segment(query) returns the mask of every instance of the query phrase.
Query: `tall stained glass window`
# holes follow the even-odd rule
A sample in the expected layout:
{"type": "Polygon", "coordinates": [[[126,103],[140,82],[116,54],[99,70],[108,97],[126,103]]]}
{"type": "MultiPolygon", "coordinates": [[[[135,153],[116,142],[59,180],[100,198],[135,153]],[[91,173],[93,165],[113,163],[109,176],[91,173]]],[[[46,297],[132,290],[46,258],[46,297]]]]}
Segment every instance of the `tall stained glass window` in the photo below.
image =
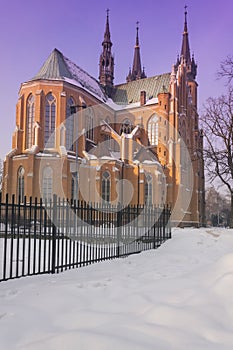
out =
{"type": "Polygon", "coordinates": [[[72,112],[71,114],[71,106],[74,106],[75,104],[74,98],[70,97],[67,102],[66,113],[66,125],[65,123],[66,129],[66,149],[72,151],[74,150],[74,144],[73,146],[74,138],[74,116],[72,112]]]}
{"type": "Polygon", "coordinates": [[[149,119],[148,124],[148,137],[151,145],[158,145],[158,117],[155,115],[154,115],[149,119]]]}
{"type": "Polygon", "coordinates": [[[145,194],[145,204],[151,205],[153,202],[153,192],[152,194],[153,189],[153,185],[152,181],[153,181],[151,174],[147,174],[146,176],[145,183],[145,188],[144,186],[145,194]]]}
{"type": "Polygon", "coordinates": [[[111,188],[111,176],[109,172],[108,171],[104,171],[102,175],[102,199],[107,202],[110,202],[111,188]]]}
{"type": "Polygon", "coordinates": [[[52,200],[53,190],[53,172],[51,167],[47,166],[43,169],[42,187],[42,193],[43,199],[48,201],[51,200],[52,200]]]}
{"type": "Polygon", "coordinates": [[[17,192],[19,199],[20,197],[20,202],[24,202],[23,201],[25,194],[24,183],[24,179],[25,171],[23,167],[22,166],[18,169],[17,180],[17,192]]]}
{"type": "Polygon", "coordinates": [[[44,141],[46,149],[47,148],[54,148],[55,146],[55,131],[56,111],[56,102],[55,97],[51,94],[53,93],[49,93],[46,97],[45,116],[44,141]]]}
{"type": "Polygon", "coordinates": [[[31,95],[33,94],[29,95],[27,102],[26,121],[26,147],[27,149],[31,147],[34,143],[34,130],[33,130],[35,118],[35,99],[33,95],[31,95]]]}

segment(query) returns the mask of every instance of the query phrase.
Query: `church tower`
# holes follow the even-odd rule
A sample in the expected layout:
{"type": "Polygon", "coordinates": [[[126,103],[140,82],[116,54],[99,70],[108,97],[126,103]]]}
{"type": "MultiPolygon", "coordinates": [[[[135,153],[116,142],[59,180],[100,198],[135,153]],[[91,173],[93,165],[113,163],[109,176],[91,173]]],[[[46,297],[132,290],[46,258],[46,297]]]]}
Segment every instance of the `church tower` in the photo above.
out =
{"type": "Polygon", "coordinates": [[[138,35],[139,28],[138,26],[139,22],[137,22],[136,33],[136,41],[134,55],[132,71],[131,68],[127,77],[126,80],[128,82],[144,78],[146,78],[145,72],[144,71],[144,67],[142,71],[141,63],[140,52],[139,37],[139,33],[138,35]]]}
{"type": "MultiPolygon", "coordinates": [[[[179,158],[180,169],[176,169],[176,176],[181,187],[179,188],[190,190],[190,185],[193,184],[192,195],[190,201],[189,208],[185,214],[184,221],[204,224],[205,216],[205,202],[204,197],[205,193],[204,184],[204,166],[202,153],[203,145],[203,134],[199,127],[199,118],[197,104],[197,96],[198,84],[196,80],[197,72],[197,65],[193,55],[191,59],[187,20],[187,6],[185,6],[184,19],[184,28],[182,37],[182,41],[180,57],[178,56],[177,61],[172,70],[170,85],[171,100],[170,119],[174,121],[182,141],[176,148],[176,154],[179,158]],[[189,151],[190,162],[185,155],[185,148],[189,151]]],[[[181,191],[180,208],[184,207],[183,203],[185,199],[185,193],[181,191]]],[[[175,202],[175,194],[172,202],[175,202]]]]}
{"type": "Polygon", "coordinates": [[[188,31],[187,18],[187,6],[185,6],[185,12],[184,27],[182,39],[181,51],[180,56],[177,57],[177,61],[175,65],[175,73],[177,73],[177,77],[179,94],[179,113],[183,113],[183,112],[188,110],[188,108],[192,106],[197,113],[197,89],[198,85],[196,81],[197,71],[197,65],[194,58],[193,54],[191,59],[188,31]]]}
{"type": "Polygon", "coordinates": [[[195,80],[197,73],[197,66],[195,62],[194,55],[193,55],[191,60],[189,41],[188,35],[187,16],[187,6],[185,6],[185,18],[183,36],[181,52],[181,57],[180,55],[181,60],[178,59],[179,63],[180,63],[182,59],[185,61],[187,70],[188,78],[190,80],[195,80]]]}
{"type": "Polygon", "coordinates": [[[101,85],[105,87],[111,87],[113,86],[114,74],[114,58],[111,52],[112,44],[110,36],[109,21],[109,10],[107,10],[107,16],[105,33],[103,43],[102,41],[103,50],[100,56],[99,65],[99,80],[101,85]]]}

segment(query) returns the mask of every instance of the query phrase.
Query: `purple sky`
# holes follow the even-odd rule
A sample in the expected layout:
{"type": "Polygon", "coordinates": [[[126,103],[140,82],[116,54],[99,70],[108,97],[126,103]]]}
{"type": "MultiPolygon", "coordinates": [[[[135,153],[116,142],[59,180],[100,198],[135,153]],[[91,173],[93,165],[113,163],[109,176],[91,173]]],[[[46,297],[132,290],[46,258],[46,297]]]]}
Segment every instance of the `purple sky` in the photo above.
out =
{"type": "Polygon", "coordinates": [[[224,83],[216,80],[216,72],[220,63],[227,55],[232,54],[233,43],[232,26],[233,0],[168,0],[164,1],[146,0],[126,0],[122,1],[104,0],[99,1],[81,0],[42,0],[38,1],[26,0],[0,0],[0,44],[1,48],[0,69],[0,115],[1,119],[0,140],[0,158],[4,158],[5,154],[11,150],[11,136],[15,126],[15,107],[20,84],[34,76],[55,47],[59,49],[62,53],[95,77],[98,78],[98,63],[104,31],[106,18],[106,9],[110,7],[110,27],[115,57],[115,83],[124,83],[129,67],[132,63],[135,40],[136,21],[140,21],[140,39],[142,63],[145,67],[147,76],[151,76],[162,73],[169,72],[180,51],[184,20],[184,5],[188,4],[188,25],[191,53],[194,52],[195,58],[198,63],[199,105],[200,111],[204,101],[210,96],[218,96],[225,92],[224,83]]]}

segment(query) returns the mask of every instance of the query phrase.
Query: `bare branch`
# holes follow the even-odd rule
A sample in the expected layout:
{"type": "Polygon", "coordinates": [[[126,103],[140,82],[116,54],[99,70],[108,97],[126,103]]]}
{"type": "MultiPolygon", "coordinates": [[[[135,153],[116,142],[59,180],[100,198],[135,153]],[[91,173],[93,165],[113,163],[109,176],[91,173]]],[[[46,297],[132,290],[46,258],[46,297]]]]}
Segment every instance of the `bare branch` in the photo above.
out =
{"type": "Polygon", "coordinates": [[[219,79],[222,78],[226,78],[227,82],[227,83],[229,86],[233,79],[233,56],[228,55],[227,58],[220,63],[220,68],[218,72],[217,71],[217,76],[219,79]]]}
{"type": "Polygon", "coordinates": [[[208,98],[204,107],[204,113],[201,119],[204,132],[204,147],[203,154],[205,161],[205,167],[210,182],[213,182],[217,177],[231,194],[232,202],[231,219],[232,217],[231,224],[233,228],[233,87],[229,86],[226,94],[218,98],[208,98]]]}

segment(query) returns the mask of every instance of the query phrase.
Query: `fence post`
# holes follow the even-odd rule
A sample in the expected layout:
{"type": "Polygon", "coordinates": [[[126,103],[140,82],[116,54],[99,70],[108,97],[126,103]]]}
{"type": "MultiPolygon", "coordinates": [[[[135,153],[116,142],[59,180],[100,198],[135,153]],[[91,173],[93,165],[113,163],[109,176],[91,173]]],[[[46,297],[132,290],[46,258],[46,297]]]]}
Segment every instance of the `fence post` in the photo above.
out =
{"type": "Polygon", "coordinates": [[[122,204],[118,203],[117,208],[117,253],[116,255],[119,259],[120,255],[120,238],[121,232],[122,220],[121,205],[122,204]]]}
{"type": "Polygon", "coordinates": [[[7,278],[6,273],[7,267],[7,247],[8,229],[8,213],[9,205],[8,192],[6,195],[5,213],[5,222],[4,220],[5,226],[4,244],[4,250],[3,267],[3,280],[6,280],[7,278]]]}
{"type": "Polygon", "coordinates": [[[171,208],[167,206],[167,225],[168,229],[167,227],[169,234],[169,239],[171,239],[171,219],[170,221],[171,215],[171,208]]]}
{"type": "Polygon", "coordinates": [[[154,204],[152,208],[153,212],[153,227],[152,225],[153,229],[153,249],[156,249],[156,236],[155,232],[156,228],[156,224],[157,214],[155,205],[154,204]]]}
{"type": "Polygon", "coordinates": [[[55,273],[56,259],[56,245],[57,227],[57,221],[58,223],[57,216],[57,196],[55,193],[53,196],[53,215],[52,222],[53,220],[52,231],[52,269],[51,271],[53,275],[55,273]]]}

